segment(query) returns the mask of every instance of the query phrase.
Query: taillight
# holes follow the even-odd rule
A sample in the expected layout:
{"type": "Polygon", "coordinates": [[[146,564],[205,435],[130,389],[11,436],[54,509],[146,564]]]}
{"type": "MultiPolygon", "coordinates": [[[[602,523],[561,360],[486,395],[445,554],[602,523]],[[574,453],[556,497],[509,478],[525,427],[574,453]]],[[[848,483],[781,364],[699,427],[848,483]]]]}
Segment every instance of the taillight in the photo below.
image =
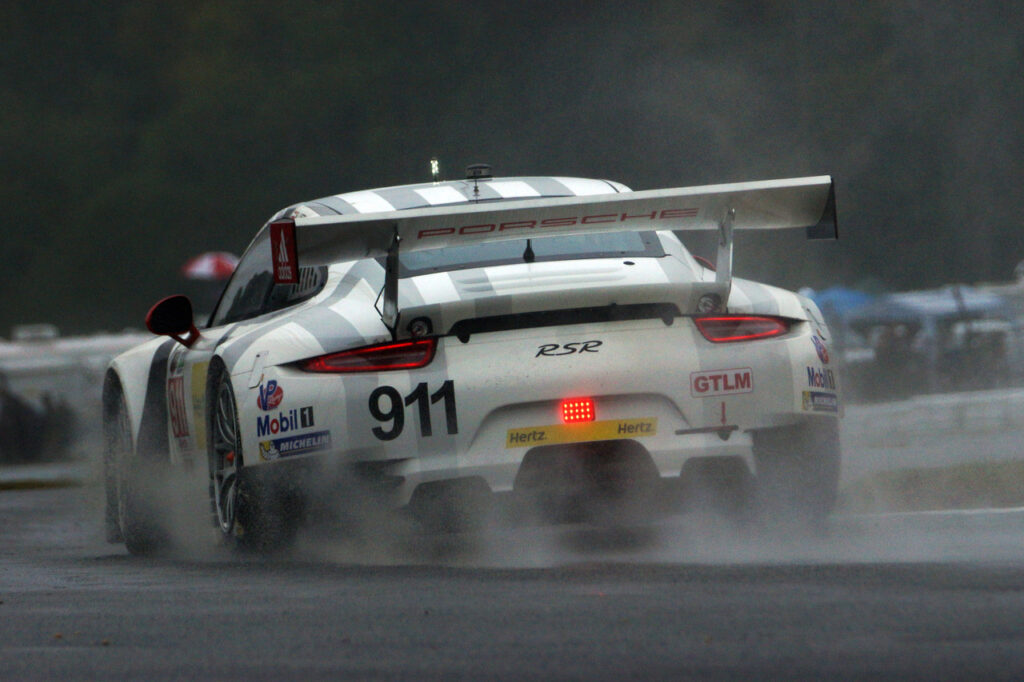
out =
{"type": "Polygon", "coordinates": [[[760,316],[716,316],[712,317],[695,317],[695,323],[702,334],[707,340],[717,343],[735,342],[768,338],[785,334],[789,329],[789,324],[787,320],[781,318],[760,316]]]}
{"type": "Polygon", "coordinates": [[[563,400],[561,404],[562,418],[565,423],[570,423],[589,422],[595,420],[595,404],[593,398],[575,398],[563,400]]]}
{"type": "Polygon", "coordinates": [[[429,364],[434,357],[436,346],[436,338],[430,338],[371,346],[325,355],[303,361],[300,366],[303,370],[313,372],[342,373],[415,369],[429,364]]]}

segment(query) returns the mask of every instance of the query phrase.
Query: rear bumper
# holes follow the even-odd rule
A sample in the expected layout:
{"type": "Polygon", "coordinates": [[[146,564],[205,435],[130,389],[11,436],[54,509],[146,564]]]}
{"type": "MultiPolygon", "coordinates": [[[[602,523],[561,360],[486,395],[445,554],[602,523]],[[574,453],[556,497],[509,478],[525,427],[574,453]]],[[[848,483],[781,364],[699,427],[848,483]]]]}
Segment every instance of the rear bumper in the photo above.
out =
{"type": "Polygon", "coordinates": [[[355,462],[387,462],[388,475],[400,480],[404,498],[421,482],[479,475],[496,491],[510,489],[523,457],[532,446],[627,439],[638,441],[649,453],[662,476],[678,476],[684,462],[692,456],[738,455],[750,458],[750,431],[795,423],[810,418],[838,418],[842,406],[837,375],[818,350],[810,325],[797,321],[785,336],[748,342],[712,344],[701,336],[690,318],[677,318],[670,325],[658,320],[636,320],[605,324],[587,324],[474,335],[467,343],[452,337],[441,338],[435,360],[424,369],[344,376],[311,374],[288,367],[268,367],[266,379],[276,379],[285,390],[277,421],[292,428],[295,436],[271,432],[275,415],[258,411],[255,392],[240,400],[242,428],[247,452],[261,452],[259,463],[277,466],[289,460],[328,456],[342,465],[355,462]],[[560,406],[562,399],[585,396],[594,399],[596,421],[572,426],[562,424],[560,406]],[[270,443],[283,443],[284,450],[262,458],[270,443]]]}

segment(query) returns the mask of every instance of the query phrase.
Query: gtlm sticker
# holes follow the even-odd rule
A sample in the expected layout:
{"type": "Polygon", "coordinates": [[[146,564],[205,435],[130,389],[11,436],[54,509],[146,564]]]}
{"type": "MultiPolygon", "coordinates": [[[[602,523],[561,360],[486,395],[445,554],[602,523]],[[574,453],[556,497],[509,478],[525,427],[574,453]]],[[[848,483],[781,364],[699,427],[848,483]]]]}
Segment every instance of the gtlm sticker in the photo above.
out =
{"type": "Polygon", "coordinates": [[[734,369],[719,370],[691,373],[691,395],[701,398],[734,394],[749,393],[753,391],[752,369],[748,368],[738,368],[734,369]]]}

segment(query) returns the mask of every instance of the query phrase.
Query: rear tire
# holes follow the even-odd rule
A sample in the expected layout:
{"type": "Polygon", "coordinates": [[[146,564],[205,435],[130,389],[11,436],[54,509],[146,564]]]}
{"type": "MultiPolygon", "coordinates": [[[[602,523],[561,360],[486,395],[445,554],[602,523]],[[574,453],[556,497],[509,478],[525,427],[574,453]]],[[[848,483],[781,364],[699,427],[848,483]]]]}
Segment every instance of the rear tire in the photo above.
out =
{"type": "Polygon", "coordinates": [[[790,528],[795,525],[818,530],[835,506],[839,482],[840,458],[839,425],[836,419],[811,419],[801,424],[753,432],[753,449],[756,466],[758,513],[763,526],[781,525],[790,528]]]}
{"type": "Polygon", "coordinates": [[[132,555],[151,556],[159,553],[168,547],[170,540],[168,533],[159,520],[159,504],[157,500],[156,488],[161,485],[161,477],[166,468],[134,458],[128,465],[122,480],[122,491],[120,503],[121,519],[121,531],[126,547],[132,555]]]}
{"type": "Polygon", "coordinates": [[[230,378],[225,368],[221,367],[211,376],[209,384],[211,412],[209,416],[208,451],[210,478],[210,495],[216,524],[226,543],[235,549],[271,552],[290,544],[297,529],[297,505],[277,486],[245,469],[243,451],[235,398],[230,378]]]}
{"type": "Polygon", "coordinates": [[[158,463],[143,461],[134,448],[129,418],[120,386],[115,383],[109,385],[104,407],[106,511],[106,528],[108,542],[123,542],[130,554],[145,556],[154,554],[166,548],[170,538],[159,520],[159,502],[157,492],[161,484],[163,469],[158,463]]]}

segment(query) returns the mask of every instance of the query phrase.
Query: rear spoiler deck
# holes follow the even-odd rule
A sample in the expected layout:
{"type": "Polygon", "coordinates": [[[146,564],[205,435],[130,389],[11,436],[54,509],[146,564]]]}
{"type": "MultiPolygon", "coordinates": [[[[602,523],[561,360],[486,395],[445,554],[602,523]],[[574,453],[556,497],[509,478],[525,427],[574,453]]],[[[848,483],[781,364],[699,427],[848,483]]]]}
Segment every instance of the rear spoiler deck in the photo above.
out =
{"type": "Polygon", "coordinates": [[[291,265],[321,265],[348,260],[387,257],[382,318],[394,334],[397,317],[398,252],[424,250],[497,241],[622,231],[677,230],[718,230],[719,242],[716,280],[722,287],[725,301],[731,288],[732,230],[806,228],[808,239],[837,239],[838,233],[833,181],[830,176],[811,177],[608,194],[451,205],[391,212],[294,218],[294,233],[291,219],[271,224],[279,243],[274,245],[275,263],[287,253],[294,254],[291,265]]]}

